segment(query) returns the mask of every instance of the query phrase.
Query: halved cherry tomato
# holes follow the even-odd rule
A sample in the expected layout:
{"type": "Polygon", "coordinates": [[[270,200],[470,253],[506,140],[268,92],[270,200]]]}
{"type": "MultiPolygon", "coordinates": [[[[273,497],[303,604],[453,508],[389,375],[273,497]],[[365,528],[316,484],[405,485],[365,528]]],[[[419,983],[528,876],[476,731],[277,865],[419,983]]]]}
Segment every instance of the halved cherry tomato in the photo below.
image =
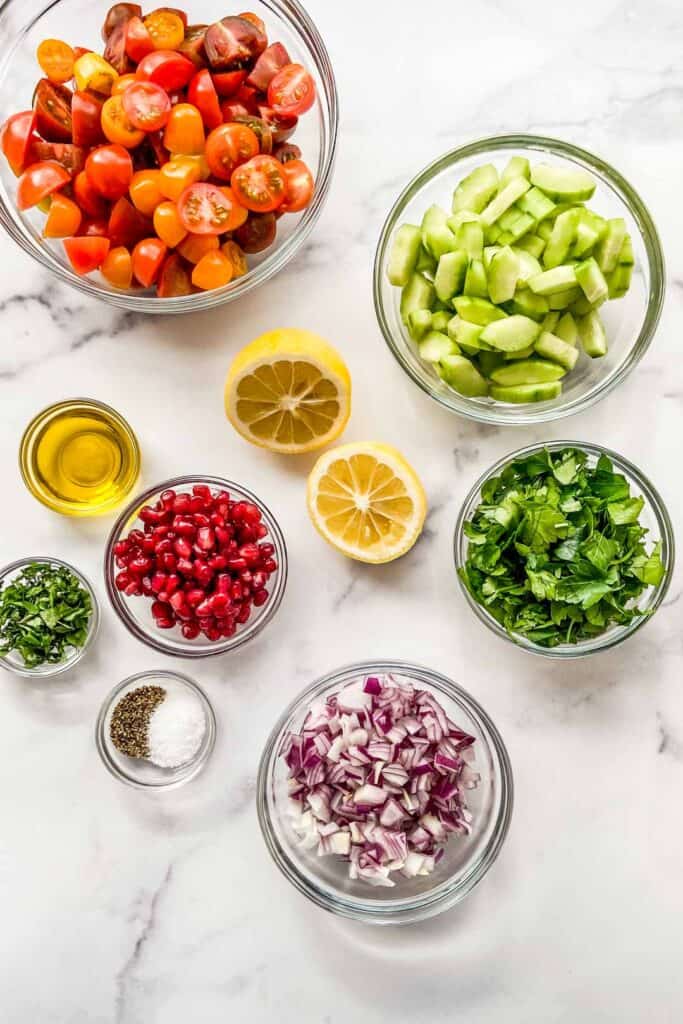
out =
{"type": "Polygon", "coordinates": [[[178,251],[189,263],[196,264],[208,252],[217,250],[220,247],[217,235],[201,235],[189,234],[178,247],[178,251]]]}
{"type": "Polygon", "coordinates": [[[208,26],[203,24],[189,26],[186,28],[183,42],[178,48],[179,52],[191,60],[196,67],[203,67],[206,63],[206,57],[204,47],[204,38],[208,26]]]}
{"type": "Polygon", "coordinates": [[[166,125],[171,113],[171,102],[168,95],[164,89],[152,82],[136,81],[122,94],[122,102],[125,113],[133,126],[138,129],[145,131],[158,131],[166,125]]]}
{"type": "Polygon", "coordinates": [[[169,200],[163,202],[155,208],[153,221],[154,229],[159,238],[170,248],[174,248],[181,243],[188,233],[180,218],[176,203],[169,200]]]}
{"type": "Polygon", "coordinates": [[[41,136],[47,141],[66,142],[72,141],[72,115],[71,111],[72,93],[66,86],[52,84],[46,77],[38,82],[34,95],[34,106],[36,114],[36,127],[41,136]]]}
{"type": "Polygon", "coordinates": [[[262,92],[266,92],[271,80],[281,68],[292,62],[285,47],[279,42],[275,42],[266,48],[256,62],[247,79],[247,84],[262,92]]]}
{"type": "Polygon", "coordinates": [[[243,105],[249,113],[258,114],[258,96],[257,92],[253,87],[243,83],[232,98],[234,102],[243,105]]]}
{"type": "Polygon", "coordinates": [[[235,203],[217,186],[204,182],[198,182],[186,189],[178,199],[177,206],[180,221],[189,233],[204,235],[218,235],[230,230],[228,224],[234,216],[233,209],[235,203]]]}
{"type": "Polygon", "coordinates": [[[124,3],[117,3],[110,8],[105,18],[102,30],[102,37],[105,43],[115,28],[122,24],[126,24],[132,17],[142,17],[142,9],[138,4],[124,3]]]}
{"type": "Polygon", "coordinates": [[[184,156],[178,156],[165,164],[160,171],[160,188],[164,197],[173,200],[177,200],[183,192],[191,185],[202,180],[202,168],[199,160],[184,156]]]}
{"type": "Polygon", "coordinates": [[[131,150],[141,144],[145,136],[145,132],[133,126],[126,113],[121,95],[116,95],[108,98],[102,107],[101,123],[103,131],[107,139],[112,143],[120,145],[131,150]]]}
{"type": "Polygon", "coordinates": [[[247,125],[255,134],[259,142],[259,149],[262,154],[268,155],[272,153],[273,145],[273,134],[270,125],[263,119],[250,114],[238,115],[234,120],[238,123],[247,125]]]}
{"type": "Polygon", "coordinates": [[[79,236],[65,239],[63,244],[67,255],[75,272],[80,275],[84,275],[100,267],[108,253],[110,248],[109,239],[97,236],[79,236]]]}
{"type": "Polygon", "coordinates": [[[203,153],[205,146],[205,138],[203,121],[199,109],[190,103],[179,103],[172,108],[164,133],[164,146],[173,154],[193,155],[203,153]]]}
{"type": "Polygon", "coordinates": [[[221,110],[223,121],[227,123],[235,121],[239,116],[247,117],[251,116],[250,111],[242,104],[237,102],[232,99],[228,99],[221,102],[221,110]]]}
{"type": "Polygon", "coordinates": [[[184,88],[195,73],[195,68],[192,62],[181,54],[168,50],[156,50],[143,58],[136,71],[137,79],[144,81],[151,81],[170,92],[184,88]]]}
{"type": "Polygon", "coordinates": [[[166,258],[162,267],[157,284],[157,293],[160,298],[183,296],[192,294],[191,278],[186,265],[180,256],[174,253],[166,258]]]}
{"type": "Polygon", "coordinates": [[[225,231],[231,232],[235,230],[245,223],[249,215],[249,211],[239,203],[232,189],[228,186],[219,186],[221,191],[228,200],[230,205],[230,215],[226,224],[225,231]]]}
{"type": "Polygon", "coordinates": [[[123,246],[131,248],[139,241],[151,235],[152,227],[149,218],[145,216],[131,204],[124,195],[114,204],[108,221],[107,232],[113,246],[118,247],[123,246]]]}
{"type": "Polygon", "coordinates": [[[223,119],[217,93],[209,71],[204,69],[197,72],[189,84],[188,91],[188,101],[198,109],[206,127],[211,130],[222,124],[223,119]]]}
{"type": "Polygon", "coordinates": [[[117,70],[101,56],[93,52],[88,52],[77,59],[74,64],[74,77],[77,87],[81,91],[89,89],[107,96],[111,93],[114,83],[119,76],[117,70]]]}
{"type": "Polygon", "coordinates": [[[43,230],[43,236],[47,238],[62,238],[74,236],[78,233],[82,220],[82,214],[77,204],[72,200],[61,194],[57,193],[52,198],[51,204],[43,230]]]}
{"type": "Polygon", "coordinates": [[[259,155],[238,167],[231,176],[231,185],[240,204],[253,211],[263,213],[275,210],[283,202],[285,195],[285,179],[283,166],[271,156],[259,155]]]}
{"type": "Polygon", "coordinates": [[[264,36],[266,32],[266,26],[262,19],[252,12],[244,12],[238,15],[239,17],[252,23],[264,36]]]}
{"type": "Polygon", "coordinates": [[[71,46],[61,40],[53,39],[45,39],[39,45],[37,51],[37,60],[44,73],[51,82],[62,84],[73,78],[74,52],[71,46]]]}
{"type": "Polygon", "coordinates": [[[212,73],[212,78],[215,89],[219,96],[225,98],[234,96],[239,90],[246,79],[248,73],[246,70],[238,69],[230,71],[212,73]]]}
{"type": "Polygon", "coordinates": [[[259,153],[259,141],[255,133],[248,126],[241,124],[225,124],[213,130],[207,139],[205,155],[211,172],[218,178],[222,180],[230,180],[231,176],[237,167],[259,153]]]}
{"type": "Polygon", "coordinates": [[[212,68],[216,70],[226,70],[256,59],[267,48],[267,38],[264,30],[250,21],[240,17],[228,16],[210,26],[206,33],[204,44],[207,57],[212,68]]]}
{"type": "Polygon", "coordinates": [[[279,114],[298,117],[310,109],[315,101],[315,84],[313,78],[301,64],[292,63],[281,69],[271,81],[268,87],[268,104],[279,114]]]}
{"type": "Polygon", "coordinates": [[[286,142],[276,146],[273,152],[274,157],[284,164],[290,161],[302,159],[302,152],[300,147],[292,143],[286,142]]]}
{"type": "Polygon", "coordinates": [[[102,274],[108,282],[115,287],[125,289],[131,286],[133,274],[132,269],[132,259],[130,251],[124,246],[117,246],[108,252],[100,268],[102,274]]]}
{"type": "Polygon", "coordinates": [[[309,204],[314,192],[314,179],[307,165],[300,158],[285,163],[283,167],[286,185],[286,195],[281,207],[281,211],[290,213],[302,211],[309,204]]]}
{"type": "MultiPolygon", "coordinates": [[[[126,48],[127,38],[127,24],[121,24],[112,32],[107,41],[103,55],[105,61],[121,76],[131,73],[134,69],[134,64],[127,52],[126,48]]],[[[110,91],[112,92],[116,82],[114,82],[110,91]]]]}
{"type": "Polygon", "coordinates": [[[88,218],[82,221],[79,231],[77,232],[78,236],[97,237],[108,238],[108,220],[103,218],[88,218]]]}
{"type": "Polygon", "coordinates": [[[47,160],[53,160],[60,164],[69,172],[72,177],[84,169],[86,157],[86,148],[67,143],[53,143],[45,142],[38,138],[34,138],[31,144],[29,155],[30,163],[47,160]]]}
{"type": "Polygon", "coordinates": [[[250,215],[246,223],[235,232],[235,239],[246,253],[253,254],[260,252],[268,248],[275,241],[277,226],[275,215],[271,213],[260,215],[250,215]]]}
{"type": "Polygon", "coordinates": [[[116,81],[113,86],[111,95],[123,95],[130,86],[137,81],[134,73],[128,73],[130,74],[121,75],[116,81]]]}
{"type": "Polygon", "coordinates": [[[147,142],[151,148],[156,164],[160,168],[169,161],[170,155],[163,145],[163,130],[155,132],[151,132],[147,134],[147,142]]]}
{"type": "Polygon", "coordinates": [[[245,254],[238,244],[231,239],[222,245],[221,249],[232,265],[232,275],[233,279],[246,275],[248,271],[248,265],[245,254]]]}
{"type": "Polygon", "coordinates": [[[135,172],[129,187],[129,192],[132,203],[139,212],[147,216],[152,216],[156,207],[164,200],[164,195],[161,189],[161,172],[156,169],[149,169],[135,172]]]}
{"type": "Polygon", "coordinates": [[[21,174],[24,169],[29,158],[29,153],[36,122],[36,112],[32,110],[14,114],[7,119],[0,130],[0,146],[15,175],[21,174]]]}
{"type": "Polygon", "coordinates": [[[126,24],[126,43],[125,43],[127,55],[138,65],[148,54],[153,52],[155,48],[154,43],[141,17],[134,17],[126,24]]]}
{"type": "Polygon", "coordinates": [[[86,53],[90,52],[90,48],[77,46],[73,46],[75,60],[82,56],[86,53]]]}
{"type": "Polygon", "coordinates": [[[185,22],[175,13],[168,9],[158,9],[144,19],[144,25],[152,39],[155,50],[177,50],[178,46],[183,42],[185,34],[185,22]]]}
{"type": "Polygon", "coordinates": [[[232,278],[232,264],[223,252],[219,250],[205,254],[195,266],[192,273],[192,284],[203,290],[211,290],[222,287],[228,284],[232,278]]]}
{"type": "Polygon", "coordinates": [[[73,190],[76,201],[83,212],[94,218],[101,218],[108,217],[109,206],[105,200],[94,188],[85,171],[81,171],[73,180],[73,190]]]}
{"type": "Polygon", "coordinates": [[[132,259],[133,275],[145,287],[149,287],[154,283],[158,276],[167,253],[167,246],[159,238],[148,238],[140,241],[133,250],[132,259]]]}
{"type": "Polygon", "coordinates": [[[86,162],[86,174],[96,191],[110,201],[115,201],[126,194],[133,176],[133,164],[130,154],[124,147],[117,145],[108,145],[96,148],[89,155],[86,162]]]}
{"type": "Polygon", "coordinates": [[[293,135],[298,123],[298,117],[279,114],[272,108],[266,105],[260,104],[258,109],[260,117],[270,126],[273,136],[273,140],[275,144],[281,143],[286,141],[293,135]]]}
{"type": "Polygon", "coordinates": [[[101,125],[101,116],[104,99],[91,93],[78,91],[73,94],[72,105],[72,120],[73,140],[74,144],[88,148],[103,142],[105,138],[101,125]]]}
{"type": "Polygon", "coordinates": [[[43,161],[30,166],[20,177],[17,186],[17,205],[20,210],[25,210],[40,203],[44,198],[59,190],[66,184],[71,181],[71,176],[62,165],[54,161],[43,161]]]}

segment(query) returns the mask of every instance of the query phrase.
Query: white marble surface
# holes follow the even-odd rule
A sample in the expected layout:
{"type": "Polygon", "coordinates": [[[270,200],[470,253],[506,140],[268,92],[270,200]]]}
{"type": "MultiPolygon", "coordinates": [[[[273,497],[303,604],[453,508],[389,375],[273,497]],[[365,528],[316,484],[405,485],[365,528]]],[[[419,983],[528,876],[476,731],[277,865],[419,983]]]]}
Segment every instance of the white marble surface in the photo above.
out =
{"type": "Polygon", "coordinates": [[[330,200],[312,239],[298,259],[262,292],[222,311],[174,321],[127,316],[56,286],[7,239],[0,239],[0,468],[4,484],[0,562],[31,552],[63,555],[94,577],[105,613],[97,650],[75,673],[43,685],[4,675],[0,682],[0,747],[4,756],[0,803],[0,1017],[4,1024],[271,1024],[446,1024],[680,1021],[683,1015],[681,974],[683,725],[680,571],[673,582],[667,607],[628,644],[594,660],[559,667],[498,643],[474,620],[456,588],[449,549],[456,511],[476,475],[500,455],[533,440],[564,436],[605,442],[639,463],[661,489],[677,524],[683,511],[680,454],[683,395],[683,208],[680,197],[683,150],[683,22],[679,0],[577,0],[569,6],[540,0],[488,0],[468,5],[422,0],[418,8],[383,0],[361,5],[309,0],[336,66],[342,103],[341,147],[330,200]],[[559,135],[604,155],[639,188],[660,229],[668,263],[668,298],[656,342],[633,377],[593,411],[541,429],[489,430],[452,416],[420,394],[394,363],[378,332],[371,301],[370,268],[379,227],[400,186],[437,153],[474,137],[515,128],[559,135]],[[516,808],[508,843],[486,881],[459,909],[424,925],[382,931],[340,922],[311,906],[280,877],[261,843],[253,803],[256,766],[263,740],[284,703],[321,671],[374,654],[414,659],[442,670],[470,688],[494,717],[509,747],[517,782],[516,808]],[[104,772],[93,745],[93,724],[100,702],[115,682],[132,671],[172,665],[133,640],[107,611],[100,566],[108,521],[72,522],[50,515],[23,490],[15,462],[20,431],[32,413],[55,399],[76,394],[103,398],[127,415],[143,444],[146,482],[200,469],[242,480],[272,505],[288,537],[292,575],[283,607],[264,637],[234,656],[183,666],[207,688],[221,720],[213,764],[197,782],[169,796],[149,796],[124,788],[104,772]],[[415,551],[396,565],[374,569],[344,562],[316,536],[304,511],[304,484],[310,461],[285,462],[251,449],[224,422],[220,382],[236,349],[263,330],[283,323],[316,329],[343,350],[354,377],[356,404],[346,438],[379,438],[401,447],[423,476],[432,507],[427,529],[415,551]]]}

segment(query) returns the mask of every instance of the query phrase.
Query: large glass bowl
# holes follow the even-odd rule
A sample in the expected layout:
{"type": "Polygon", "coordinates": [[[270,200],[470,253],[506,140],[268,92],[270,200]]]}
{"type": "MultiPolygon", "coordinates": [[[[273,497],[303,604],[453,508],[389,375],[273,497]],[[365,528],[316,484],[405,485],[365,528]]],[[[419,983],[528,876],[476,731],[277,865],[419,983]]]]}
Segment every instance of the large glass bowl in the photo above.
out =
{"type": "MultiPolygon", "coordinates": [[[[279,219],[277,243],[264,253],[249,257],[250,269],[248,274],[223,288],[182,297],[160,299],[142,290],[121,291],[111,287],[99,273],[82,278],[73,272],[60,243],[49,242],[41,237],[45,217],[38,209],[20,213],[16,206],[16,180],[4,157],[0,158],[0,223],[12,238],[30,255],[60,279],[92,297],[103,299],[120,308],[149,313],[177,313],[212,308],[240,297],[272,277],[292,259],[314,227],[328,193],[336,151],[338,112],[336,85],[328,53],[314,23],[297,0],[255,0],[248,7],[265,21],[270,39],[282,41],[294,62],[301,62],[315,79],[317,98],[314,108],[301,118],[294,139],[315,176],[316,194],[306,211],[279,219]]],[[[38,43],[47,38],[57,38],[102,50],[101,28],[110,0],[52,0],[7,0],[0,8],[0,38],[3,44],[0,62],[0,124],[13,113],[30,108],[34,87],[41,74],[35,56],[38,43]]],[[[192,22],[213,23],[231,12],[226,0],[194,0],[186,6],[192,22]]]]}
{"type": "Polygon", "coordinates": [[[493,722],[470,694],[445,676],[421,666],[395,661],[354,664],[326,675],[304,690],[284,711],[269,736],[261,758],[257,784],[257,810],[261,828],[267,847],[279,869],[300,892],[324,909],[341,916],[373,924],[402,924],[429,918],[457,904],[477,885],[495,861],[507,834],[513,806],[513,778],[505,745],[493,722]],[[473,815],[472,832],[469,837],[452,836],[438,865],[430,876],[410,879],[400,878],[394,888],[375,888],[362,881],[349,880],[347,863],[334,856],[318,857],[316,852],[302,849],[288,816],[287,767],[280,753],[287,733],[300,730],[311,702],[328,697],[358,677],[393,673],[434,694],[452,720],[476,738],[474,768],[482,775],[479,787],[468,791],[468,806],[473,815]]]}
{"type": "Polygon", "coordinates": [[[641,470],[622,456],[602,446],[581,442],[561,441],[534,444],[507,455],[490,468],[474,485],[463,503],[455,528],[454,541],[455,566],[461,589],[468,603],[479,619],[498,636],[515,644],[532,653],[553,659],[572,659],[607,650],[622,642],[648,622],[665,599],[673,574],[675,558],[675,546],[673,526],[662,497],[641,470]],[[648,546],[661,541],[661,556],[666,572],[660,584],[645,590],[638,602],[643,614],[634,618],[627,626],[613,625],[599,636],[573,644],[562,644],[552,648],[547,648],[534,643],[520,634],[510,633],[483,607],[472,596],[459,574],[466,562],[469,543],[464,531],[464,524],[471,519],[481,500],[482,487],[512,462],[546,449],[553,453],[568,447],[579,449],[588,455],[589,465],[595,465],[601,455],[606,455],[628,482],[633,496],[642,496],[645,502],[639,522],[648,529],[646,540],[648,546]]]}
{"type": "Polygon", "coordinates": [[[640,361],[650,344],[659,321],[665,290],[664,262],[660,241],[650,214],[634,188],[617,171],[599,157],[563,141],[536,136],[514,134],[478,140],[443,155],[419,173],[403,190],[390,212],[381,232],[374,267],[374,302],[380,328],[393,355],[412,380],[433,399],[450,410],[480,422],[521,425],[555,420],[589,407],[616,387],[640,361]],[[545,161],[560,165],[580,167],[590,172],[598,182],[595,194],[587,205],[606,218],[623,217],[633,241],[635,264],[630,290],[622,299],[605,303],[599,310],[608,335],[609,351],[604,358],[592,359],[583,354],[576,366],[563,380],[563,393],[555,400],[517,406],[484,398],[469,398],[461,395],[442,381],[430,364],[422,360],[401,319],[399,306],[401,290],[391,285],[387,277],[387,266],[395,231],[403,223],[419,224],[427,208],[434,203],[450,208],[451,194],[460,180],[478,166],[491,162],[500,170],[514,154],[527,157],[531,162],[545,161]]]}

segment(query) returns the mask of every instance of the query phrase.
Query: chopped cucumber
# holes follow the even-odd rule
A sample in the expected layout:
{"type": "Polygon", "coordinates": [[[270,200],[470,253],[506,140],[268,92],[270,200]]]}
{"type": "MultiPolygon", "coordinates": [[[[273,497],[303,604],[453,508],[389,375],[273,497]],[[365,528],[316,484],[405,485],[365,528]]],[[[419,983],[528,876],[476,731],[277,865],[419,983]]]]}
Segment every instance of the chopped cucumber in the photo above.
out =
{"type": "Polygon", "coordinates": [[[455,190],[453,197],[452,208],[453,213],[464,210],[480,213],[486,206],[497,191],[499,182],[497,169],[491,164],[487,164],[479,167],[474,170],[461,181],[455,190]]]}
{"type": "Polygon", "coordinates": [[[423,246],[421,246],[415,266],[415,271],[424,274],[433,280],[438,263],[434,256],[423,246]]]}
{"type": "Polygon", "coordinates": [[[518,200],[517,205],[519,209],[532,217],[534,221],[539,222],[552,214],[555,209],[555,205],[538,187],[532,187],[518,200]]]}
{"type": "Polygon", "coordinates": [[[437,259],[447,252],[453,251],[455,247],[455,237],[447,224],[447,216],[445,211],[437,205],[432,205],[426,212],[422,220],[421,231],[422,242],[426,249],[437,259]]]}
{"type": "Polygon", "coordinates": [[[559,380],[564,376],[566,371],[561,366],[549,361],[537,359],[526,359],[513,362],[496,369],[490,374],[491,380],[498,384],[506,386],[525,384],[534,384],[559,380]]]}
{"type": "Polygon", "coordinates": [[[550,295],[570,288],[576,285],[577,279],[574,267],[570,265],[558,266],[529,278],[528,285],[532,292],[539,295],[550,295]]]}
{"type": "Polygon", "coordinates": [[[559,312],[555,311],[551,311],[546,314],[541,324],[542,331],[547,331],[553,333],[557,325],[560,318],[559,312]]]}
{"type": "Polygon", "coordinates": [[[467,397],[485,397],[488,393],[488,383],[471,361],[461,355],[447,355],[441,360],[440,367],[441,376],[454,390],[467,397]]]}
{"type": "Polygon", "coordinates": [[[545,359],[556,363],[570,371],[575,366],[579,354],[578,349],[568,344],[555,335],[549,332],[543,332],[535,343],[535,349],[537,353],[545,359]]]}
{"type": "Polygon", "coordinates": [[[633,247],[631,238],[629,234],[624,237],[624,241],[619,256],[618,265],[633,266],[635,261],[633,247]]]}
{"type": "Polygon", "coordinates": [[[595,259],[591,257],[575,265],[575,277],[587,300],[593,304],[603,302],[608,296],[608,285],[595,259]]]}
{"type": "Polygon", "coordinates": [[[592,303],[580,292],[576,299],[572,302],[568,308],[571,313],[576,316],[583,316],[587,314],[600,306],[604,300],[596,303],[592,303]]]}
{"type": "Polygon", "coordinates": [[[516,178],[521,177],[529,179],[530,175],[530,165],[528,159],[520,156],[513,156],[506,165],[500,177],[500,188],[504,187],[510,181],[516,178]]]}
{"type": "Polygon", "coordinates": [[[485,299],[467,296],[462,296],[453,300],[454,307],[462,319],[483,326],[502,319],[506,318],[506,313],[485,299]]]}
{"type": "MultiPolygon", "coordinates": [[[[545,328],[569,345],[576,346],[578,338],[578,330],[575,319],[570,312],[565,312],[553,328],[545,328]]],[[[552,314],[556,316],[559,314],[552,314]]]]}
{"type": "Polygon", "coordinates": [[[537,321],[543,321],[544,317],[548,314],[548,302],[543,296],[535,294],[528,289],[515,292],[511,305],[511,309],[512,313],[519,314],[529,317],[537,321]]]}
{"type": "Polygon", "coordinates": [[[613,299],[623,297],[629,289],[632,276],[633,267],[626,264],[618,264],[612,272],[607,275],[608,293],[608,298],[613,299]]]}
{"type": "Polygon", "coordinates": [[[409,224],[403,224],[396,233],[388,263],[387,275],[391,284],[400,287],[405,285],[414,271],[421,245],[421,232],[419,227],[409,224]]]}
{"type": "Polygon", "coordinates": [[[453,354],[458,354],[459,350],[457,344],[449,337],[445,334],[435,331],[430,331],[419,344],[419,356],[429,362],[438,363],[443,357],[453,354]]]}
{"type": "Polygon", "coordinates": [[[488,324],[481,333],[481,340],[501,351],[510,352],[522,350],[535,342],[540,330],[540,325],[530,318],[520,315],[514,315],[502,320],[498,320],[488,324]]]}
{"type": "Polygon", "coordinates": [[[518,360],[527,359],[533,356],[535,352],[534,345],[532,344],[525,348],[517,351],[508,352],[504,353],[503,357],[506,362],[518,360]]]}
{"type": "Polygon", "coordinates": [[[432,309],[435,298],[434,286],[422,275],[416,272],[411,277],[402,290],[400,308],[401,319],[406,323],[410,314],[417,310],[432,309]]]}
{"type": "Polygon", "coordinates": [[[537,234],[529,233],[516,242],[516,248],[525,251],[538,260],[541,256],[546,246],[546,241],[537,234]]]}
{"type": "Polygon", "coordinates": [[[449,322],[448,331],[449,336],[459,345],[463,347],[478,351],[483,347],[479,339],[483,329],[482,325],[473,324],[464,320],[460,317],[456,316],[449,322]]]}
{"type": "Polygon", "coordinates": [[[437,298],[445,303],[462,290],[468,263],[467,257],[464,252],[457,250],[452,252],[447,252],[440,257],[434,280],[434,287],[437,298]]]}
{"type": "Polygon", "coordinates": [[[485,270],[483,261],[480,259],[472,259],[468,267],[463,290],[465,295],[486,298],[488,297],[488,292],[487,275],[485,270]]]}
{"type": "Polygon", "coordinates": [[[626,224],[623,218],[615,218],[607,221],[606,231],[595,249],[595,257],[599,267],[603,274],[611,273],[617,265],[622,247],[627,235],[626,224]]]}
{"type": "Polygon", "coordinates": [[[554,222],[543,256],[543,263],[547,269],[551,269],[564,263],[575,240],[578,221],[578,210],[570,209],[559,215],[554,222]]]}
{"type": "Polygon", "coordinates": [[[479,213],[468,210],[461,210],[456,213],[450,215],[447,219],[447,224],[451,231],[456,235],[461,226],[466,223],[480,223],[479,213]]]}
{"type": "Polygon", "coordinates": [[[582,210],[579,214],[576,229],[575,240],[569,254],[572,258],[581,259],[587,258],[592,252],[600,237],[600,232],[585,215],[588,211],[582,210]]]}
{"type": "Polygon", "coordinates": [[[443,333],[447,331],[448,324],[451,318],[451,312],[448,310],[440,310],[431,314],[431,330],[443,333]]]}
{"type": "Polygon", "coordinates": [[[578,168],[538,164],[531,169],[530,181],[553,199],[568,202],[578,202],[585,201],[591,198],[595,191],[596,184],[590,173],[578,168]]]}
{"type": "Polygon", "coordinates": [[[527,178],[518,177],[508,182],[502,189],[488,204],[481,212],[481,220],[485,227],[489,227],[495,223],[502,214],[530,188],[530,184],[527,178]]]}
{"type": "Polygon", "coordinates": [[[456,235],[456,246],[458,250],[463,250],[469,259],[479,259],[483,256],[484,234],[483,229],[480,223],[469,221],[461,225],[456,235]]]}
{"type": "Polygon", "coordinates": [[[407,318],[407,325],[410,336],[415,342],[419,342],[429,330],[433,329],[432,317],[433,315],[429,309],[417,309],[410,313],[407,318]]]}
{"type": "Polygon", "coordinates": [[[485,350],[478,353],[477,359],[480,371],[485,377],[490,378],[493,371],[499,367],[504,361],[504,357],[501,353],[491,350],[485,350]]]}
{"type": "Polygon", "coordinates": [[[607,343],[604,328],[597,312],[593,311],[585,316],[580,318],[578,322],[578,327],[579,335],[583,348],[587,355],[593,358],[599,358],[605,356],[607,352],[607,343]]]}
{"type": "Polygon", "coordinates": [[[542,273],[542,268],[537,258],[536,258],[529,253],[522,249],[515,247],[514,251],[518,254],[520,265],[518,287],[528,287],[528,282],[530,278],[538,274],[542,273]]]}
{"type": "Polygon", "coordinates": [[[488,274],[488,285],[489,297],[493,303],[498,304],[509,301],[514,296],[518,278],[520,261],[516,253],[509,247],[503,247],[494,257],[491,262],[488,274]]]}
{"type": "Polygon", "coordinates": [[[553,228],[553,224],[549,220],[545,220],[536,226],[536,233],[544,242],[547,247],[547,243],[551,236],[553,228]]]}
{"type": "Polygon", "coordinates": [[[580,298],[583,298],[581,290],[578,286],[567,289],[548,295],[548,302],[550,310],[564,310],[568,308],[580,298]]]}
{"type": "Polygon", "coordinates": [[[504,233],[501,238],[509,236],[509,240],[506,244],[516,241],[529,232],[535,223],[535,219],[528,214],[523,212],[514,204],[499,219],[498,224],[504,233]]]}
{"type": "Polygon", "coordinates": [[[496,253],[500,250],[501,246],[497,245],[488,245],[484,247],[483,256],[484,268],[488,271],[491,262],[496,253]]]}
{"type": "Polygon", "coordinates": [[[534,384],[527,384],[512,386],[504,386],[493,384],[490,389],[490,397],[498,401],[515,404],[523,404],[551,400],[557,398],[562,392],[562,385],[560,381],[534,384]]]}

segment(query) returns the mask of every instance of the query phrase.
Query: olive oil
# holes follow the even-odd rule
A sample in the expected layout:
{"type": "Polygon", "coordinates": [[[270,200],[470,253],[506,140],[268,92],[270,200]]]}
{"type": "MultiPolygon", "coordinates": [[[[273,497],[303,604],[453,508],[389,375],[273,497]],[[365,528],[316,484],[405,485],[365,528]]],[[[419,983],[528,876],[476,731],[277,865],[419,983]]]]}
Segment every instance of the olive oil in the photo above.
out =
{"type": "Polygon", "coordinates": [[[84,516],[105,514],[121,503],[134,485],[140,471],[140,453],[136,438],[127,422],[112,409],[95,401],[76,399],[59,403],[38,414],[26,429],[20,448],[21,470],[27,487],[36,498],[52,510],[71,516],[84,516]]]}

